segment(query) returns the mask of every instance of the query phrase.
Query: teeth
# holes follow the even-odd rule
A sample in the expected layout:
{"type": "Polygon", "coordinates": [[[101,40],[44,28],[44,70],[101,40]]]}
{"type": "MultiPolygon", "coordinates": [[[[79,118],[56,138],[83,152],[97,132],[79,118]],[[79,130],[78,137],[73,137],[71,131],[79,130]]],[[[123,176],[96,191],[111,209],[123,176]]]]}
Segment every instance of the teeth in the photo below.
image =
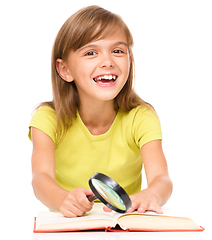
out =
{"type": "Polygon", "coordinates": [[[113,80],[111,79],[116,80],[117,77],[115,76],[109,75],[105,75],[97,78],[95,78],[95,81],[99,81],[103,79],[106,80],[113,80]]]}

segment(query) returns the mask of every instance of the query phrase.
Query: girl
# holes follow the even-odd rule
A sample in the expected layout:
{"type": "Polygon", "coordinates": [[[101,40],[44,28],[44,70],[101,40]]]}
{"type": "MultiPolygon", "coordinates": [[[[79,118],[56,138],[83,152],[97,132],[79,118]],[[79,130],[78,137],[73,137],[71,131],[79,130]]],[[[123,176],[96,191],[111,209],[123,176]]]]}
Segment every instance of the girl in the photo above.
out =
{"type": "MultiPolygon", "coordinates": [[[[169,177],[166,160],[163,153],[161,142],[161,127],[156,113],[151,105],[143,101],[132,89],[133,81],[133,55],[132,50],[133,40],[129,29],[120,17],[98,6],[91,6],[80,10],[70,17],[64,24],[57,35],[52,52],[52,75],[53,101],[42,103],[33,116],[30,125],[29,136],[33,143],[32,164],[32,185],[36,197],[49,208],[61,211],[64,216],[69,217],[81,216],[92,209],[93,204],[86,197],[93,194],[88,185],[88,179],[96,172],[101,172],[109,176],[119,183],[131,197],[132,205],[128,212],[132,212],[136,210],[141,213],[147,210],[163,213],[161,207],[170,197],[172,190],[172,183],[169,177]],[[144,165],[146,173],[148,188],[141,192],[142,166],[144,165]]],[[[111,211],[107,207],[103,207],[105,211],[111,211]]]]}

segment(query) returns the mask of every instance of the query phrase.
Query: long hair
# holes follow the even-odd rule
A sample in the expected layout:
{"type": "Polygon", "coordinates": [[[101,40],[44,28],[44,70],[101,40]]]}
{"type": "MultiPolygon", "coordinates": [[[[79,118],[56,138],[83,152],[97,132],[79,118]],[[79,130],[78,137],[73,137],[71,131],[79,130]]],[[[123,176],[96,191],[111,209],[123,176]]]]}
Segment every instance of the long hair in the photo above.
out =
{"type": "Polygon", "coordinates": [[[88,43],[98,39],[103,39],[114,33],[118,29],[124,30],[127,40],[128,49],[131,57],[131,61],[128,79],[127,79],[126,83],[114,100],[114,109],[116,110],[120,109],[124,111],[129,111],[138,106],[143,105],[149,108],[154,109],[151,105],[142,100],[135,92],[133,89],[134,67],[134,62],[132,50],[133,44],[133,38],[127,26],[120,16],[98,6],[90,6],[80,10],[67,19],[57,34],[52,50],[51,69],[53,97],[53,101],[42,103],[39,107],[47,105],[54,109],[56,113],[57,129],[57,133],[60,137],[70,128],[72,121],[76,116],[77,109],[79,106],[79,95],[74,81],[70,82],[67,82],[62,79],[58,73],[56,67],[56,61],[58,58],[66,61],[71,49],[75,51],[88,43]]]}

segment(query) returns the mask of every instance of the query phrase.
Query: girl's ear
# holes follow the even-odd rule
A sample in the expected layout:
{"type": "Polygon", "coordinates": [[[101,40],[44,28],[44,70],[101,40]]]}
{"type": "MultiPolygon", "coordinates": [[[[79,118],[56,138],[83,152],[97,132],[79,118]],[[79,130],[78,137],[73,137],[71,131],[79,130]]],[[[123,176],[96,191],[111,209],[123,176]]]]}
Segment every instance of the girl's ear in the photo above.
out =
{"type": "Polygon", "coordinates": [[[56,67],[57,71],[61,78],[67,82],[72,82],[74,79],[71,74],[69,70],[67,68],[63,60],[61,59],[57,59],[56,62],[56,67]]]}

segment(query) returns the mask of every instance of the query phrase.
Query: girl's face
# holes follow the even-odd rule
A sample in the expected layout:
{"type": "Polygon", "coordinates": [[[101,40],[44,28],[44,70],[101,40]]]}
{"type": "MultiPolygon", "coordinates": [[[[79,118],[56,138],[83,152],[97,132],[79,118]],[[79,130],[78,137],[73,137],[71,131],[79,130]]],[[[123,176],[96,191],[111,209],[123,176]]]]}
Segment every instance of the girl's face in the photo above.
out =
{"type": "Polygon", "coordinates": [[[125,35],[123,31],[119,30],[107,38],[94,41],[89,43],[76,51],[70,51],[67,61],[63,62],[62,60],[58,59],[57,65],[61,67],[57,67],[62,74],[67,76],[63,76],[63,79],[69,82],[74,81],[76,85],[80,98],[80,102],[93,103],[93,101],[106,101],[113,100],[118,94],[126,83],[129,74],[130,64],[130,56],[127,45],[127,40],[125,35]]]}

